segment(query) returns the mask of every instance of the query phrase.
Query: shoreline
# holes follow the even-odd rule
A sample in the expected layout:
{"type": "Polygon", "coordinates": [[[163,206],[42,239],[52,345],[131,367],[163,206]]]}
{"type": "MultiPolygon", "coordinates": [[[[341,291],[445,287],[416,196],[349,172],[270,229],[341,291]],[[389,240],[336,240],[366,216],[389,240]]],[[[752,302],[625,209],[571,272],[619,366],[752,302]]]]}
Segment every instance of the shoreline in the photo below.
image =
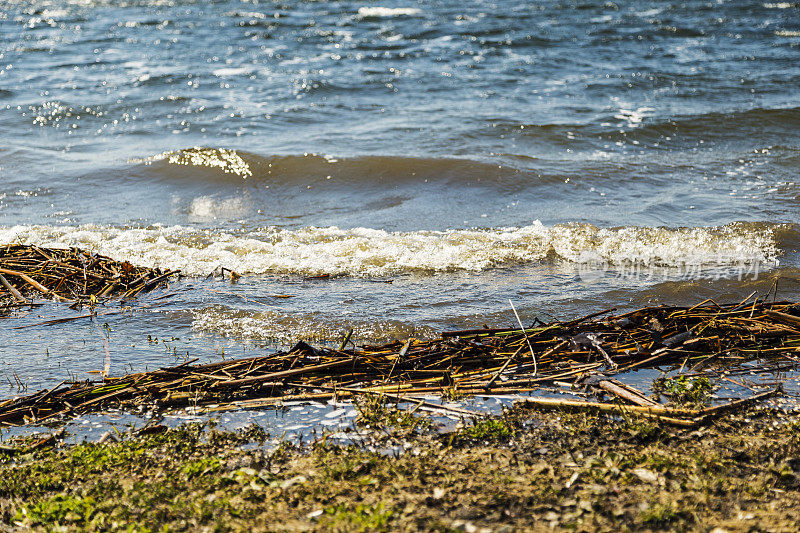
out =
{"type": "MultiPolygon", "coordinates": [[[[2,403],[0,425],[19,426],[42,424],[62,428],[47,436],[11,437],[0,446],[0,528],[81,531],[124,529],[133,531],[168,530],[472,531],[619,530],[792,531],[800,496],[800,414],[760,402],[784,391],[793,400],[798,393],[786,371],[796,369],[800,324],[798,304],[770,299],[772,289],[726,305],[709,298],[691,306],[649,306],[614,315],[614,307],[567,320],[445,332],[435,339],[357,346],[346,336],[337,348],[298,343],[289,351],[197,364],[191,358],[176,366],[112,377],[106,368],[98,381],[71,381],[2,403]],[[288,401],[352,400],[354,424],[305,434],[313,442],[298,445],[255,424],[239,431],[219,430],[215,418],[224,410],[261,409],[288,401]],[[97,442],[65,444],[66,420],[111,409],[163,414],[163,409],[207,409],[208,421],[169,428],[155,417],[137,431],[109,431],[97,442]],[[463,408],[462,398],[503,395],[516,402],[498,416],[463,408]],[[662,374],[650,381],[651,396],[624,380],[626,374],[644,369],[662,374]],[[444,412],[462,421],[454,430],[422,415],[423,411],[444,412]],[[579,398],[574,400],[548,397],[554,391],[579,398]],[[721,394],[722,381],[736,385],[721,394]]],[[[118,284],[134,267],[108,262],[117,277],[103,280],[91,291],[64,293],[89,306],[88,318],[95,319],[97,295],[154,288],[171,274],[151,270],[118,284]]],[[[53,290],[14,269],[11,274],[43,295],[53,290]]]]}
{"type": "Polygon", "coordinates": [[[800,502],[800,415],[755,407],[698,430],[668,427],[643,420],[603,414],[533,411],[515,407],[501,417],[475,422],[443,435],[433,431],[427,419],[374,404],[359,405],[359,426],[369,433],[372,445],[406,450],[395,454],[369,451],[364,447],[332,445],[324,438],[301,448],[287,442],[270,451],[260,446],[268,436],[260,427],[231,433],[193,424],[151,435],[120,434],[121,442],[89,443],[12,454],[6,449],[0,458],[0,519],[6,528],[82,530],[127,529],[136,531],[176,529],[370,531],[423,530],[451,531],[638,530],[745,531],[755,530],[792,531],[796,522],[793,515],[800,502]]]}
{"type": "MultiPolygon", "coordinates": [[[[390,400],[418,402],[421,410],[448,410],[460,416],[481,416],[473,411],[426,402],[424,398],[435,394],[444,400],[479,395],[513,394],[517,397],[552,386],[574,395],[578,391],[591,392],[610,401],[596,402],[526,398],[537,405],[615,412],[624,412],[689,427],[699,427],[718,415],[773,396],[796,377],[779,376],[800,363],[792,354],[800,350],[800,314],[797,303],[769,301],[771,290],[762,296],[754,292],[740,302],[721,305],[710,298],[693,305],[645,307],[615,315],[615,307],[564,321],[523,325],[521,320],[513,327],[442,332],[440,338],[424,341],[411,338],[376,346],[351,343],[352,328],[337,348],[312,346],[300,340],[289,351],[196,365],[196,357],[177,365],[115,377],[109,376],[110,354],[106,350],[106,366],[98,381],[63,381],[54,387],[3,402],[0,406],[0,427],[53,422],[114,407],[126,409],[200,408],[212,404],[219,408],[238,409],[299,401],[375,396],[390,400]],[[656,370],[663,374],[648,385],[655,397],[615,378],[644,369],[656,370]],[[738,386],[740,398],[712,406],[705,405],[723,380],[738,386]],[[729,375],[755,376],[757,371],[774,374],[775,380],[747,384],[730,379],[729,375]],[[673,405],[660,401],[664,395],[673,405]]],[[[95,318],[94,299],[86,317],[95,318]]]]}

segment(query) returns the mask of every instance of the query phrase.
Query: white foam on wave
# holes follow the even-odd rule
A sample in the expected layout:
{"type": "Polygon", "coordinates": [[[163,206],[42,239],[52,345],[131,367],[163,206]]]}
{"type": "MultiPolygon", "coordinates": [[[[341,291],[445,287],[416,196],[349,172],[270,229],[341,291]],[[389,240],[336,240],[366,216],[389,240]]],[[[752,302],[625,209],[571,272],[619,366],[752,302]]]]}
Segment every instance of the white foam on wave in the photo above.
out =
{"type": "Polygon", "coordinates": [[[235,149],[213,148],[193,147],[193,148],[164,152],[145,158],[137,158],[129,159],[128,163],[142,163],[146,165],[150,165],[157,161],[165,161],[170,164],[175,165],[214,168],[228,174],[233,174],[245,179],[253,174],[248,164],[239,155],[235,149]]]}
{"type": "Polygon", "coordinates": [[[248,67],[226,67],[217,69],[212,72],[214,76],[219,77],[228,77],[248,74],[252,73],[252,69],[248,67]]]}
{"type": "Polygon", "coordinates": [[[715,228],[665,228],[643,227],[599,228],[592,225],[575,223],[546,226],[537,221],[528,226],[468,230],[392,232],[371,228],[306,227],[298,229],[265,228],[237,233],[177,226],[155,226],[127,228],[94,225],[72,226],[19,226],[0,228],[0,242],[20,242],[46,246],[77,246],[146,266],[182,270],[187,275],[205,275],[221,265],[242,274],[283,273],[309,275],[383,276],[405,272],[479,271],[503,265],[538,262],[546,258],[570,262],[604,262],[610,265],[645,265],[659,267],[682,267],[688,265],[707,268],[745,264],[758,264],[763,267],[774,266],[780,253],[773,234],[778,226],[737,223],[715,228]]]}
{"type": "Polygon", "coordinates": [[[412,336],[416,338],[430,338],[435,336],[435,330],[428,326],[417,327],[395,320],[356,320],[309,314],[284,312],[280,310],[248,311],[236,310],[221,306],[213,306],[193,311],[192,330],[240,339],[256,339],[282,345],[289,345],[301,340],[308,342],[338,342],[349,329],[353,328],[353,339],[362,342],[384,342],[397,339],[404,339],[412,336]]]}
{"type": "Polygon", "coordinates": [[[376,7],[360,7],[358,10],[358,18],[381,17],[413,16],[421,13],[421,9],[408,7],[406,8],[391,8],[374,6],[376,7]]]}
{"type": "Polygon", "coordinates": [[[201,221],[212,220],[220,218],[229,219],[246,215],[250,209],[250,203],[247,198],[237,197],[223,198],[221,199],[210,196],[202,196],[193,199],[189,207],[189,219],[193,221],[201,221]]]}

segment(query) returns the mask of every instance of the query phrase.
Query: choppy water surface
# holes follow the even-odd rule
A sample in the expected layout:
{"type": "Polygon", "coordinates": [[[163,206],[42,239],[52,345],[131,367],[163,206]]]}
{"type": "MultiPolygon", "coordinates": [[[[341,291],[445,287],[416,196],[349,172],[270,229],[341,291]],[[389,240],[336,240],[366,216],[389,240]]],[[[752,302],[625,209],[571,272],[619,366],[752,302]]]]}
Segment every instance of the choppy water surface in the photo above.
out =
{"type": "Polygon", "coordinates": [[[798,203],[800,175],[800,4],[738,1],[613,2],[308,2],[137,0],[5,0],[0,15],[0,240],[85,248],[145,265],[182,269],[187,278],[123,311],[112,302],[96,318],[43,326],[42,322],[71,312],[50,304],[1,320],[2,398],[46,387],[102,369],[107,344],[114,373],[158,367],[197,356],[204,361],[255,353],[299,340],[334,343],[352,326],[359,342],[430,336],[443,329],[514,323],[507,301],[512,299],[525,320],[572,317],[603,308],[740,299],[779,280],[779,297],[800,299],[798,203]],[[236,285],[204,278],[220,266],[244,274],[236,285]],[[329,273],[328,281],[304,278],[329,273]]]}

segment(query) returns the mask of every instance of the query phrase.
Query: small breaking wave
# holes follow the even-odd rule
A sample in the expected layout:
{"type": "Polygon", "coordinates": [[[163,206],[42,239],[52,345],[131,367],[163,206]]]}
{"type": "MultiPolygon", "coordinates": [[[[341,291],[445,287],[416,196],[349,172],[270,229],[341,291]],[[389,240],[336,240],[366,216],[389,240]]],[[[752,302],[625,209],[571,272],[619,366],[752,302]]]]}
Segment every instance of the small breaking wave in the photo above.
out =
{"type": "Polygon", "coordinates": [[[206,181],[241,182],[288,185],[304,185],[317,181],[366,185],[381,183],[395,184],[404,183],[420,183],[429,180],[441,182],[516,182],[521,175],[537,178],[531,173],[512,167],[465,159],[447,158],[421,158],[397,156],[366,156],[347,158],[309,153],[298,155],[272,155],[264,156],[232,149],[207,147],[196,147],[174,151],[170,151],[143,158],[129,159],[129,163],[142,166],[149,175],[168,180],[175,179],[206,181]]]}
{"type": "Polygon", "coordinates": [[[497,267],[552,261],[575,263],[600,262],[620,266],[635,264],[666,268],[692,266],[710,269],[734,265],[757,264],[763,268],[775,266],[782,252],[775,235],[797,234],[796,228],[777,224],[735,223],[720,227],[668,228],[630,226],[618,228],[601,228],[588,224],[571,223],[547,226],[536,221],[529,226],[500,228],[397,232],[369,228],[307,227],[292,229],[270,227],[251,231],[227,232],[178,226],[118,227],[94,225],[72,226],[17,226],[0,228],[0,242],[20,242],[45,246],[77,246],[142,265],[181,270],[188,275],[205,275],[221,266],[243,274],[343,275],[365,277],[417,272],[480,271],[497,267]]]}
{"type": "Polygon", "coordinates": [[[429,326],[416,327],[411,324],[395,320],[367,320],[357,321],[320,316],[306,313],[290,313],[278,310],[250,311],[238,310],[219,305],[193,311],[192,329],[201,333],[209,333],[239,339],[249,339],[269,342],[279,345],[289,345],[301,340],[320,343],[339,342],[347,330],[353,328],[353,338],[361,342],[386,342],[403,339],[413,336],[417,338],[431,338],[437,333],[429,326]]]}
{"type": "Polygon", "coordinates": [[[168,151],[142,159],[133,159],[128,162],[150,165],[158,161],[164,161],[171,165],[179,165],[193,167],[204,167],[218,170],[225,174],[232,174],[242,178],[246,178],[253,175],[251,168],[235,150],[220,148],[211,148],[196,147],[174,151],[168,151]]]}

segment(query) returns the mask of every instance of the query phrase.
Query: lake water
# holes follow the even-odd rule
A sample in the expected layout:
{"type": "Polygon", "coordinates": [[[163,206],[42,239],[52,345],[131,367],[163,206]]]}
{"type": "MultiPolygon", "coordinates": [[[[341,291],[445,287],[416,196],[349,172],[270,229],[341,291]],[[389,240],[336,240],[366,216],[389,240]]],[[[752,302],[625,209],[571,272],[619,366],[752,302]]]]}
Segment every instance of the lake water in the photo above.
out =
{"type": "Polygon", "coordinates": [[[63,380],[91,378],[110,355],[112,374],[163,366],[197,356],[202,362],[258,353],[301,340],[337,343],[350,327],[358,343],[431,336],[444,329],[514,325],[509,299],[525,321],[575,317],[603,308],[739,300],[778,281],[778,298],[800,299],[800,226],[800,4],[791,2],[698,1],[668,2],[352,1],[3,0],[0,13],[0,241],[81,247],[146,266],[181,269],[187,277],[121,311],[118,302],[108,302],[97,317],[47,326],[36,324],[74,312],[50,304],[3,319],[0,325],[0,398],[53,386],[63,380]],[[236,284],[205,277],[220,266],[243,274],[236,284]]]}

